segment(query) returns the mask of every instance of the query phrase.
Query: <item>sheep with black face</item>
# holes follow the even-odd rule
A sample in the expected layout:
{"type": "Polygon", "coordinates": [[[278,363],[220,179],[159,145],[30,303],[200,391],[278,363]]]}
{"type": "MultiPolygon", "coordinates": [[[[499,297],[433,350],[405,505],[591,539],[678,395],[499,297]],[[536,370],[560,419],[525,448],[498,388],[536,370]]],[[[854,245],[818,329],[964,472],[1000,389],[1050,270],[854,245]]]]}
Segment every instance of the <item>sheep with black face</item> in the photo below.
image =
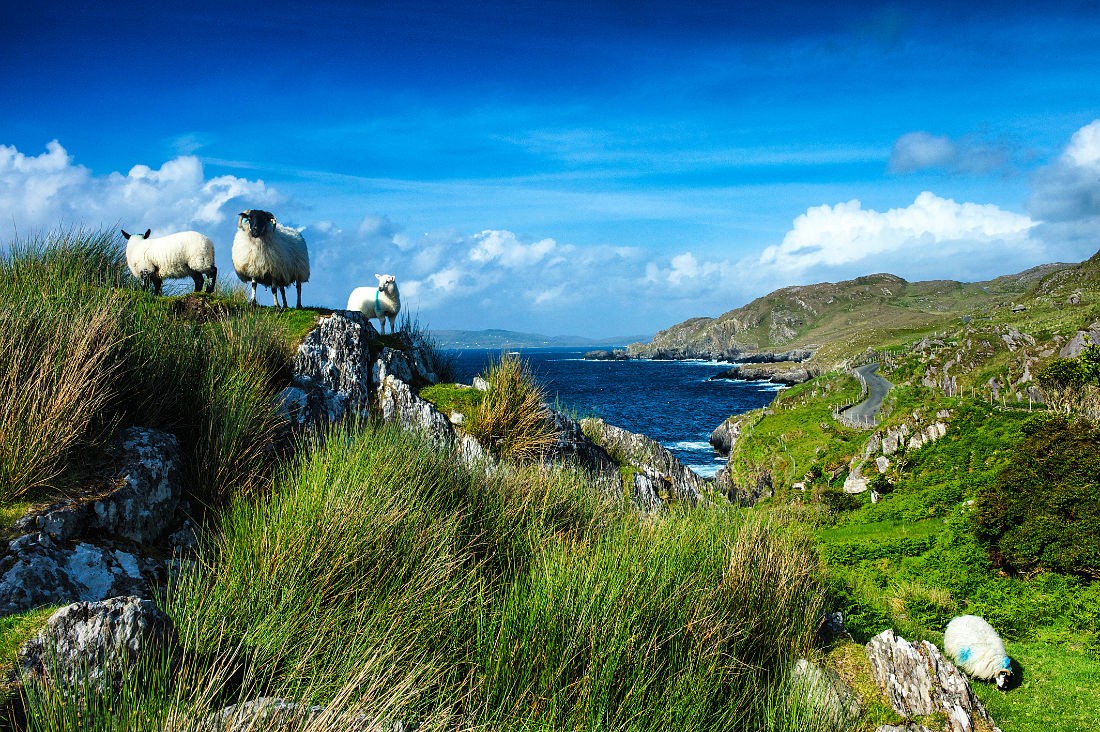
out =
{"type": "Polygon", "coordinates": [[[203,290],[203,278],[206,277],[206,293],[212,292],[216,283],[217,271],[215,264],[213,244],[209,238],[195,231],[186,231],[150,239],[151,228],[141,236],[131,235],[124,230],[120,231],[127,241],[126,256],[128,266],[134,277],[139,279],[146,288],[151,282],[156,295],[162,294],[162,284],[165,279],[192,278],[195,284],[195,293],[203,290]]]}
{"type": "Polygon", "coordinates": [[[259,283],[272,289],[275,307],[279,307],[279,292],[282,292],[282,307],[288,307],[285,288],[292,283],[296,285],[297,295],[296,307],[301,308],[301,285],[309,280],[310,273],[308,248],[302,235],[296,230],[278,223],[274,215],[266,210],[250,209],[240,213],[238,217],[238,229],[233,240],[232,257],[236,273],[243,282],[251,283],[250,305],[256,303],[256,288],[259,283]]]}

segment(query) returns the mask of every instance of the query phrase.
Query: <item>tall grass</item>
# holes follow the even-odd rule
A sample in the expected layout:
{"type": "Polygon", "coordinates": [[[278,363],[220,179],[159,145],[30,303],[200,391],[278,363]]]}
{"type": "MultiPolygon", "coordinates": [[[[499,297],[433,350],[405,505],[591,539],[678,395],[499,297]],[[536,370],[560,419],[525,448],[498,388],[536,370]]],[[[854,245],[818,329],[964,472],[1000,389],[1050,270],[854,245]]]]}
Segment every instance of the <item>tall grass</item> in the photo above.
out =
{"type": "Polygon", "coordinates": [[[536,381],[527,362],[517,355],[504,353],[497,362],[492,362],[484,375],[489,387],[466,418],[463,428],[498,457],[522,462],[536,460],[554,443],[555,433],[550,423],[545,394],[536,381]]]}
{"type": "Polygon", "coordinates": [[[200,295],[179,300],[157,298],[137,290],[127,271],[122,248],[112,234],[71,230],[12,244],[0,264],[0,382],[6,407],[0,419],[0,502],[8,503],[37,488],[71,490],[68,468],[105,446],[117,426],[135,425],[166,429],[179,437],[187,453],[192,495],[206,503],[219,504],[234,490],[249,490],[265,484],[270,443],[278,423],[271,396],[286,378],[291,354],[286,330],[266,312],[252,312],[233,299],[219,305],[200,295]]]}
{"type": "Polygon", "coordinates": [[[349,688],[405,687],[398,718],[426,723],[445,718],[453,728],[548,729],[761,729],[780,717],[760,700],[778,692],[797,653],[804,651],[821,603],[815,559],[805,544],[724,510],[675,514],[668,520],[644,521],[605,499],[577,472],[530,467],[498,470],[490,476],[467,469],[420,437],[388,427],[365,426],[359,433],[333,435],[290,466],[266,501],[233,501],[196,568],[181,575],[164,601],[195,655],[215,656],[234,646],[283,695],[325,705],[339,696],[350,706],[363,700],[349,688]],[[363,659],[389,659],[393,661],[362,676],[363,659]]]}

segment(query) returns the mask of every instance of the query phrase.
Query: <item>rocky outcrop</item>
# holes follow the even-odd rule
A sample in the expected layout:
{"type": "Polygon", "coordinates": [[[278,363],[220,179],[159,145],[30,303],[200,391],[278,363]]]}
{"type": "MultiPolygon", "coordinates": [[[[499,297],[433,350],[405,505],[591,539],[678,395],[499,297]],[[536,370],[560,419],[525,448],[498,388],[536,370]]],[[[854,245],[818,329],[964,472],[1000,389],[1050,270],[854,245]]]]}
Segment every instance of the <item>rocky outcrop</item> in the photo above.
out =
{"type": "Polygon", "coordinates": [[[1079,330],[1060,350],[1058,356],[1065,358],[1074,358],[1080,355],[1087,346],[1100,344],[1100,320],[1091,324],[1087,330],[1079,330]]]}
{"type": "Polygon", "coordinates": [[[116,691],[140,659],[162,654],[167,658],[175,657],[179,651],[176,631],[170,619],[150,601],[131,596],[123,596],[92,603],[79,602],[60,609],[50,617],[44,629],[19,651],[19,662],[24,674],[28,677],[79,693],[86,690],[116,691]]]}
{"type": "Polygon", "coordinates": [[[232,705],[210,714],[198,723],[170,724],[165,732],[262,732],[293,732],[304,729],[339,729],[345,732],[411,732],[416,726],[409,726],[400,721],[392,722],[381,722],[365,715],[352,712],[339,712],[321,705],[311,705],[277,697],[261,697],[243,703],[232,705]]]}
{"type": "Polygon", "coordinates": [[[15,522],[14,528],[23,534],[10,542],[0,560],[0,614],[9,614],[44,605],[76,601],[92,602],[119,595],[146,594],[153,579],[159,575],[161,564],[136,552],[136,545],[155,541],[169,529],[178,525],[182,486],[179,446],[175,436],[156,430],[134,427],[123,432],[113,452],[118,465],[107,489],[61,502],[33,511],[15,522]]]}
{"type": "Polygon", "coordinates": [[[791,671],[791,693],[801,708],[807,712],[814,721],[826,722],[827,728],[846,728],[863,713],[857,697],[833,670],[825,669],[805,659],[799,659],[791,671]]]}
{"type": "Polygon", "coordinates": [[[129,428],[123,432],[116,444],[114,454],[119,466],[109,488],[95,495],[69,499],[29,513],[15,522],[14,528],[21,533],[40,532],[55,540],[62,541],[80,537],[96,537],[105,535],[140,543],[152,541],[160,537],[175,519],[182,495],[181,462],[179,444],[175,436],[159,430],[143,428],[129,428]]]}
{"type": "Polygon", "coordinates": [[[635,494],[640,496],[639,508],[645,509],[654,505],[654,497],[662,504],[672,501],[686,502],[693,506],[702,498],[705,482],[703,478],[686,467],[671,453],[651,438],[630,432],[606,423],[602,419],[588,418],[580,422],[585,435],[602,448],[620,464],[631,465],[637,472],[635,476],[635,494]]]}
{"type": "Polygon", "coordinates": [[[631,356],[623,349],[615,349],[613,350],[594,350],[586,352],[583,357],[586,360],[612,360],[616,361],[625,360],[630,360],[631,356]]]}
{"type": "Polygon", "coordinates": [[[744,365],[735,366],[712,377],[713,380],[723,379],[757,381],[762,381],[791,386],[809,381],[814,375],[811,370],[804,367],[795,366],[789,362],[782,362],[778,364],[744,365]]]}
{"type": "Polygon", "coordinates": [[[941,714],[946,717],[948,732],[973,732],[976,717],[992,724],[992,719],[974,694],[966,677],[929,642],[923,641],[915,646],[889,629],[872,638],[865,647],[871,668],[872,676],[897,714],[904,718],[941,714]]]}
{"type": "Polygon", "coordinates": [[[571,463],[579,466],[587,471],[600,491],[609,495],[621,495],[620,476],[618,465],[605,448],[592,441],[585,433],[580,423],[568,416],[556,410],[550,410],[550,417],[556,437],[554,443],[544,456],[544,462],[557,463],[571,463]]]}
{"type": "Polygon", "coordinates": [[[712,432],[709,441],[712,446],[720,456],[728,457],[734,445],[740,436],[745,415],[735,415],[728,418],[712,432]]]}

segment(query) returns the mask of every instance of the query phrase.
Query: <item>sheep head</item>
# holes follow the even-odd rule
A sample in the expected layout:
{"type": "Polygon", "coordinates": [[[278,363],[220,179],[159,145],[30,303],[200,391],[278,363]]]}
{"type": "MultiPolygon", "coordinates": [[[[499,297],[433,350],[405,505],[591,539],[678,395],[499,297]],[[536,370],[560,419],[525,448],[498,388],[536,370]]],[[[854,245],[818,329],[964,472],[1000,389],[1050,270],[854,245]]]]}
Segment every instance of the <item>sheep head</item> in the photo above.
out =
{"type": "Polygon", "coordinates": [[[1004,667],[997,671],[995,678],[995,683],[999,689],[1004,690],[1008,687],[1012,680],[1013,674],[1011,668],[1011,660],[1006,656],[1004,660],[1004,667]]]}
{"type": "Polygon", "coordinates": [[[375,274],[375,276],[378,280],[378,288],[380,291],[384,291],[392,293],[396,288],[395,276],[388,274],[383,275],[375,274]]]}
{"type": "MultiPolygon", "coordinates": [[[[124,230],[120,230],[122,234],[127,241],[133,236],[124,230]]],[[[145,233],[142,235],[142,239],[148,239],[151,234],[151,229],[147,229],[145,233]]]]}
{"type": "Polygon", "coordinates": [[[242,230],[248,229],[250,235],[254,238],[262,238],[270,223],[271,231],[275,231],[276,219],[272,213],[262,210],[252,209],[241,212],[238,219],[238,228],[242,230]]]}

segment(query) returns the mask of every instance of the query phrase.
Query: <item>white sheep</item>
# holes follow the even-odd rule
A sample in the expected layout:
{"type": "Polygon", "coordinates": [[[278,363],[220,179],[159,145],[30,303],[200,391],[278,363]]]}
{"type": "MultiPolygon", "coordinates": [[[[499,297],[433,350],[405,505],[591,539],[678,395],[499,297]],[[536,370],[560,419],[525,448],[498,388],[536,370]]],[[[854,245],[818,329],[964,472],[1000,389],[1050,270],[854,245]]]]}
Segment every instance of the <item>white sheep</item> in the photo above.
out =
{"type": "Polygon", "coordinates": [[[308,249],[305,240],[297,230],[278,224],[273,213],[261,210],[247,210],[240,213],[238,219],[238,229],[233,240],[232,257],[237,275],[243,282],[251,282],[250,304],[255,304],[257,283],[270,287],[273,293],[275,306],[279,306],[279,292],[282,291],[282,307],[288,307],[285,289],[288,284],[295,283],[297,292],[296,307],[301,308],[301,285],[309,280],[310,273],[308,249]]]}
{"type": "Polygon", "coordinates": [[[966,673],[975,678],[987,681],[995,681],[999,688],[1004,689],[1012,677],[1012,661],[1007,655],[1001,638],[990,624],[982,618],[974,615],[965,615],[953,618],[946,627],[944,641],[944,649],[966,673]]]}
{"type": "Polygon", "coordinates": [[[378,287],[359,287],[354,289],[348,298],[347,310],[361,312],[368,318],[379,318],[381,333],[385,334],[385,320],[389,319],[391,333],[395,331],[395,321],[401,307],[399,291],[394,276],[389,274],[384,275],[374,274],[378,281],[378,287]]]}
{"type": "Polygon", "coordinates": [[[195,292],[202,290],[204,274],[206,278],[206,293],[213,292],[217,275],[213,243],[206,236],[194,231],[186,231],[150,239],[151,228],[141,236],[131,235],[124,230],[120,231],[127,241],[126,252],[127,264],[133,275],[146,287],[151,281],[156,295],[162,294],[162,280],[191,277],[195,284],[195,292]]]}

